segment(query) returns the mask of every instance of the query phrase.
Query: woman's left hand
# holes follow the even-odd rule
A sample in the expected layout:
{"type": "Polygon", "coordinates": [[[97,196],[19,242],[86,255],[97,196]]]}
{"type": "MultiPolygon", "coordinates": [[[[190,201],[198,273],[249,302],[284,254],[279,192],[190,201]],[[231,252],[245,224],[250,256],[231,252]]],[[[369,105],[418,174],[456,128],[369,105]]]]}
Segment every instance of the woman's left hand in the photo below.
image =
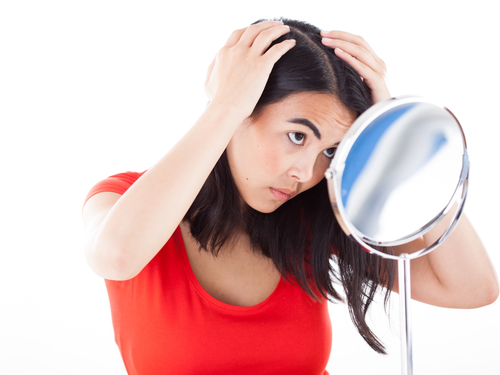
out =
{"type": "Polygon", "coordinates": [[[386,82],[386,65],[375,53],[366,41],[362,37],[345,32],[339,31],[322,31],[321,34],[323,44],[334,49],[336,55],[354,68],[372,91],[372,96],[373,104],[391,98],[386,82]]]}

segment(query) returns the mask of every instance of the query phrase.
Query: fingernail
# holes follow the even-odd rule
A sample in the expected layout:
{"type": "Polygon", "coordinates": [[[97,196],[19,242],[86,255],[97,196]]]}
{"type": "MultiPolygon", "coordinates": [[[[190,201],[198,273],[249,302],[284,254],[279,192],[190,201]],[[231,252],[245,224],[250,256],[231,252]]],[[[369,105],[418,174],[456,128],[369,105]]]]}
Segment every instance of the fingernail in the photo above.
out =
{"type": "Polygon", "coordinates": [[[332,31],[328,31],[324,30],[320,32],[322,33],[320,34],[324,34],[322,35],[330,33],[332,31]]]}
{"type": "Polygon", "coordinates": [[[341,53],[345,53],[342,49],[338,48],[335,48],[335,52],[339,51],[341,53]]]}

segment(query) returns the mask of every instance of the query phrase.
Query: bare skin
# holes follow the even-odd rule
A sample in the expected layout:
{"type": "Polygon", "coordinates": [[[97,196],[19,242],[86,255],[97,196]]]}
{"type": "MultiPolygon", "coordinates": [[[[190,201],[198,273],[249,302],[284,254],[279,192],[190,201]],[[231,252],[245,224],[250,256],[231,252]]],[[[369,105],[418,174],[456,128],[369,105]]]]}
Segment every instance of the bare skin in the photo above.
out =
{"type": "MultiPolygon", "coordinates": [[[[279,22],[269,21],[235,31],[209,67],[206,84],[210,104],[200,118],[180,141],[122,196],[115,193],[100,193],[88,200],[82,217],[86,229],[85,252],[89,265],[99,275],[107,279],[126,280],[138,274],[157,253],[179,225],[191,266],[198,280],[208,293],[223,302],[240,306],[252,306],[265,300],[277,286],[280,276],[270,260],[251,250],[247,236],[243,234],[217,258],[199,250],[190,234],[188,225],[180,222],[222,153],[227,147],[230,166],[238,188],[246,203],[263,212],[270,212],[295,195],[313,186],[321,179],[329,161],[327,153],[341,138],[353,120],[353,115],[329,95],[314,93],[304,93],[267,107],[259,118],[250,121],[249,117],[261,94],[274,63],[294,45],[294,41],[284,41],[265,52],[271,42],[290,30],[279,22]],[[308,127],[287,121],[298,116],[306,118],[318,128],[322,135],[319,140],[308,127]]],[[[417,300],[439,306],[467,308],[482,306],[493,302],[498,297],[498,281],[485,250],[468,220],[463,218],[458,227],[441,248],[412,263],[412,296],[417,300]]],[[[334,31],[322,33],[324,45],[334,48],[336,55],[352,65],[372,90],[374,102],[391,97],[384,81],[385,65],[362,38],[348,33],[334,31]]],[[[436,232],[431,232],[420,241],[431,241],[436,232]]],[[[411,253],[415,243],[398,250],[411,253]]]]}
{"type": "Polygon", "coordinates": [[[254,306],[266,300],[276,288],[280,280],[281,276],[271,259],[253,251],[251,247],[247,236],[240,236],[237,243],[222,250],[222,254],[216,257],[205,251],[199,251],[197,242],[190,236],[189,227],[186,223],[180,223],[181,230],[186,250],[191,267],[199,283],[211,296],[220,301],[235,306],[254,306]]]}

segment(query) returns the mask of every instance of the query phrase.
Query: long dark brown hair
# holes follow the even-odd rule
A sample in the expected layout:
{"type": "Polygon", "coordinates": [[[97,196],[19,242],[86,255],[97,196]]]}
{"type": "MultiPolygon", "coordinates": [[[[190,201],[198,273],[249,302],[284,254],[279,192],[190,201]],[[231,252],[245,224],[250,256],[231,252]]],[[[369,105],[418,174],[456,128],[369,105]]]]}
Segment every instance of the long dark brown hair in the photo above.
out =
{"type": "MultiPolygon", "coordinates": [[[[322,297],[333,302],[344,300],[334,288],[335,281],[341,281],[351,317],[363,339],[376,351],[385,354],[385,348],[368,326],[365,319],[368,309],[380,287],[386,286],[385,302],[386,308],[394,280],[395,271],[392,263],[362,251],[359,245],[344,234],[335,218],[329,202],[326,183],[324,179],[315,186],[290,200],[271,213],[261,213],[242,203],[241,198],[232,177],[225,151],[183,219],[190,224],[192,234],[202,249],[218,255],[223,245],[234,239],[235,234],[243,228],[248,234],[255,249],[271,259],[286,280],[295,282],[314,299],[318,300],[322,297]],[[337,262],[337,270],[331,262],[337,262]]],[[[321,44],[320,29],[305,22],[281,19],[292,31],[278,39],[271,45],[287,39],[296,39],[296,45],[275,64],[263,93],[252,115],[256,117],[265,106],[282,100],[294,93],[309,91],[332,94],[338,97],[345,106],[359,115],[372,105],[370,90],[353,68],[337,57],[332,49],[321,44]]]]}

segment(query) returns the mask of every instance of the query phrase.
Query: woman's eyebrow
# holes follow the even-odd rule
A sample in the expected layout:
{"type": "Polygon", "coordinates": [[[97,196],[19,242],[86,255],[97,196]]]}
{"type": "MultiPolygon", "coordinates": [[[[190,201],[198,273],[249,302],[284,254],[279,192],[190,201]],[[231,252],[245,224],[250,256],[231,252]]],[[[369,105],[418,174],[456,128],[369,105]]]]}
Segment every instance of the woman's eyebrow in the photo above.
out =
{"type": "Polygon", "coordinates": [[[319,139],[321,139],[321,134],[318,129],[310,120],[303,118],[292,118],[294,119],[290,119],[287,121],[291,123],[300,124],[309,127],[313,132],[315,136],[319,139]]]}

